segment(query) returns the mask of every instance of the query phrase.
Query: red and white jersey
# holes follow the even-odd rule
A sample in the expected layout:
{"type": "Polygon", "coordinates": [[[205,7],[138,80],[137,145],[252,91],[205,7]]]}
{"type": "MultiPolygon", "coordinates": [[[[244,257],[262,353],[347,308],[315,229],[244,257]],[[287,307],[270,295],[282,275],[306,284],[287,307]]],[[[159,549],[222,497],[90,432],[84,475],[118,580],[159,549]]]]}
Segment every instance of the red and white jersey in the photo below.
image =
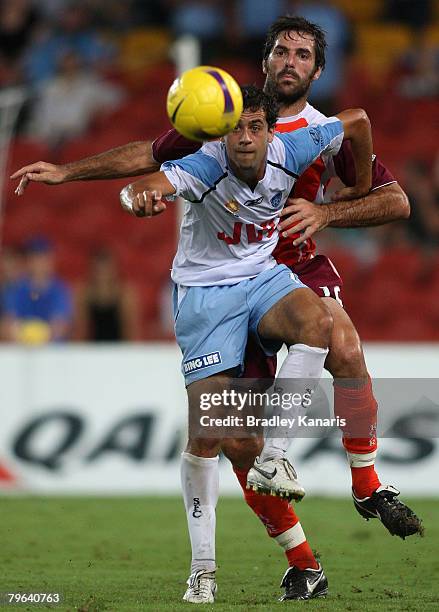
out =
{"type": "MultiPolygon", "coordinates": [[[[325,171],[329,164],[329,160],[328,156],[321,156],[306,172],[300,176],[300,186],[296,184],[294,192],[295,197],[302,197],[310,201],[321,203],[324,199],[324,191],[325,171]]],[[[291,132],[303,127],[314,125],[324,124],[330,119],[324,115],[308,103],[299,114],[288,117],[282,117],[277,120],[276,127],[276,132],[285,133],[291,132]]]]}
{"type": "MultiPolygon", "coordinates": [[[[330,180],[336,177],[346,186],[355,186],[355,165],[349,141],[344,140],[338,154],[333,157],[327,156],[321,156],[297,179],[292,193],[292,197],[301,197],[320,204],[325,201],[325,194],[330,193],[330,180]]],[[[152,146],[154,158],[161,163],[182,157],[198,150],[202,144],[186,139],[174,130],[169,130],[154,141],[152,146]]],[[[282,263],[290,267],[307,261],[313,257],[316,250],[315,243],[311,238],[298,247],[292,245],[297,235],[286,238],[280,237],[273,255],[278,263],[282,263]]],[[[307,103],[302,111],[295,116],[279,118],[276,127],[276,131],[282,133],[290,132],[309,125],[324,124],[328,122],[329,118],[307,103]]],[[[397,181],[383,164],[374,156],[372,168],[372,190],[397,181]]]]}
{"type": "MultiPolygon", "coordinates": [[[[331,179],[338,177],[345,186],[353,186],[355,182],[355,165],[349,143],[345,140],[337,157],[322,156],[298,178],[291,195],[296,198],[302,198],[319,204],[330,200],[330,198],[324,199],[331,179]]],[[[273,254],[278,262],[291,266],[307,261],[314,256],[316,249],[313,239],[309,238],[296,248],[292,243],[298,236],[297,234],[287,238],[280,237],[276,248],[273,254]]],[[[276,125],[276,131],[284,133],[293,131],[306,126],[326,123],[330,119],[307,102],[304,108],[298,115],[279,118],[276,125]]],[[[374,165],[372,189],[396,181],[380,163],[377,173],[376,161],[374,157],[374,165]]]]}

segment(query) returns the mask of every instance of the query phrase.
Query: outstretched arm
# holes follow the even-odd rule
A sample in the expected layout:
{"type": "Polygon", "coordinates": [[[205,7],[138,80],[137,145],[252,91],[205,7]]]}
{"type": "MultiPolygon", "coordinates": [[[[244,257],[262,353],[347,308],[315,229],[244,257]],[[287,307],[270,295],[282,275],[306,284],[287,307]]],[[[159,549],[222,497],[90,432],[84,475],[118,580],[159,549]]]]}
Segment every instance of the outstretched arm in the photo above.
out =
{"type": "Polygon", "coordinates": [[[165,205],[160,201],[162,197],[173,195],[176,193],[176,189],[167,178],[165,172],[155,172],[139,180],[126,186],[120,193],[120,199],[123,209],[132,214],[138,217],[150,217],[162,211],[165,205]]]}
{"type": "Polygon", "coordinates": [[[12,174],[11,179],[21,179],[15,193],[22,196],[29,182],[37,182],[54,185],[71,181],[83,180],[112,179],[140,175],[155,171],[159,168],[159,164],[153,157],[151,141],[138,141],[114,148],[96,155],[61,165],[57,165],[41,161],[33,163],[23,167],[12,174]]]}

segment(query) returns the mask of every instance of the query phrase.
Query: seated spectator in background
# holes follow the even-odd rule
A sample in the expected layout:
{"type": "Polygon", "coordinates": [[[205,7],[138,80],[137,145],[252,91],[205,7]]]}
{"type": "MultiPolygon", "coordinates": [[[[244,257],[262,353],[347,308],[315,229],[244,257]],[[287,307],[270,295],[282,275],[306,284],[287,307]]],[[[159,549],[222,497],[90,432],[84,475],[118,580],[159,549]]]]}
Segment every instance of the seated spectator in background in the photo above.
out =
{"type": "Polygon", "coordinates": [[[52,25],[45,23],[35,34],[33,42],[28,48],[24,60],[24,69],[27,81],[35,86],[55,76],[58,68],[59,58],[72,51],[78,56],[85,67],[95,69],[106,67],[115,54],[115,50],[112,44],[103,40],[92,24],[90,13],[84,2],[72,2],[65,5],[57,20],[52,25]]]}
{"type": "Polygon", "coordinates": [[[411,205],[411,216],[410,223],[406,227],[412,240],[428,250],[439,247],[439,190],[437,184],[435,187],[435,176],[438,172],[431,173],[426,163],[421,160],[413,159],[408,162],[405,171],[405,190],[409,198],[411,205]]]}
{"type": "Polygon", "coordinates": [[[297,14],[322,27],[326,34],[327,47],[326,52],[326,66],[319,79],[314,82],[310,92],[310,102],[326,115],[331,115],[338,110],[336,106],[336,97],[343,83],[344,77],[345,59],[352,46],[352,33],[344,14],[328,0],[290,0],[287,4],[287,11],[291,14],[297,14]]]}
{"type": "Polygon", "coordinates": [[[38,20],[38,14],[34,5],[30,0],[3,0],[0,4],[0,54],[10,62],[14,62],[20,59],[22,54],[30,40],[33,28],[38,20]]]}
{"type": "Polygon", "coordinates": [[[426,42],[423,33],[419,33],[418,42],[408,54],[402,59],[402,66],[404,70],[404,75],[400,78],[398,86],[398,93],[404,97],[412,99],[427,98],[436,98],[439,93],[439,49],[426,42]]]}
{"type": "Polygon", "coordinates": [[[27,344],[40,344],[66,340],[70,332],[73,312],[70,292],[66,285],[55,274],[55,262],[53,248],[49,241],[42,237],[37,237],[28,241],[25,246],[25,277],[5,290],[4,297],[4,308],[2,326],[4,338],[9,341],[27,344]]]}
{"type": "Polygon", "coordinates": [[[31,112],[29,131],[31,136],[44,141],[52,147],[60,146],[65,142],[81,135],[89,128],[92,121],[103,113],[112,111],[119,107],[124,97],[124,93],[119,87],[105,81],[95,72],[89,69],[85,70],[79,55],[72,51],[64,54],[59,61],[58,74],[41,86],[38,97],[31,112]]]}
{"type": "Polygon", "coordinates": [[[138,297],[134,286],[122,280],[114,257],[110,251],[102,250],[92,255],[88,278],[86,282],[78,287],[76,293],[76,323],[75,338],[81,340],[88,340],[98,342],[134,341],[140,339],[138,297]]]}
{"type": "Polygon", "coordinates": [[[12,87],[23,84],[24,79],[22,71],[21,61],[27,45],[29,44],[35,26],[38,21],[38,15],[36,10],[30,0],[3,0],[0,4],[0,88],[12,87]]]}

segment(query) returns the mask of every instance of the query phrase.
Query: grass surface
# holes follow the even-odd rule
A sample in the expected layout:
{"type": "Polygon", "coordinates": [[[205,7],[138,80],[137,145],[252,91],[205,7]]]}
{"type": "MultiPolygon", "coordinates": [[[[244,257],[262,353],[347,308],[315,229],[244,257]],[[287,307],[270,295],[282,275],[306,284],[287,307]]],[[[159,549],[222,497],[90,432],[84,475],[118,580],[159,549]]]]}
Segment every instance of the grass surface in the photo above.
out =
{"type": "MultiPolygon", "coordinates": [[[[0,591],[62,591],[65,601],[54,609],[86,612],[151,610],[160,611],[188,610],[191,606],[182,602],[190,555],[182,502],[179,498],[0,498],[0,591]]],[[[217,517],[218,594],[215,606],[203,606],[202,610],[274,610],[286,607],[340,611],[365,612],[375,610],[439,610],[439,501],[414,499],[409,503],[423,519],[426,529],[425,538],[413,537],[404,541],[390,536],[377,521],[365,522],[358,516],[349,500],[308,498],[297,508],[312,547],[318,551],[329,581],[330,595],[324,600],[278,603],[280,580],[286,568],[283,552],[267,535],[257,519],[239,498],[222,498],[219,503],[217,517]]],[[[3,609],[39,610],[37,606],[8,606],[3,609]]]]}

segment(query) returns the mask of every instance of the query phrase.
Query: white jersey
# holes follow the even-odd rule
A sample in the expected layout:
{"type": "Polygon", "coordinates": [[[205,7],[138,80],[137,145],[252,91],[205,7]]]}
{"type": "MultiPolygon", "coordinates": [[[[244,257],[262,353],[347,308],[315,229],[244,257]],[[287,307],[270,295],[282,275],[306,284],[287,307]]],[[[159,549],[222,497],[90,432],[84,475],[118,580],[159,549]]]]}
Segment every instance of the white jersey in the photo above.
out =
{"type": "Polygon", "coordinates": [[[268,147],[266,170],[263,179],[259,181],[254,190],[232,173],[229,167],[224,143],[217,141],[205,144],[198,152],[179,160],[164,163],[161,168],[175,189],[177,194],[186,200],[178,249],[172,266],[172,278],[175,283],[188,286],[231,285],[253,277],[277,264],[272,255],[278,240],[277,226],[280,213],[298,176],[322,154],[335,155],[339,150],[343,137],[343,125],[335,117],[323,125],[300,129],[288,134],[276,134],[268,147]]]}

